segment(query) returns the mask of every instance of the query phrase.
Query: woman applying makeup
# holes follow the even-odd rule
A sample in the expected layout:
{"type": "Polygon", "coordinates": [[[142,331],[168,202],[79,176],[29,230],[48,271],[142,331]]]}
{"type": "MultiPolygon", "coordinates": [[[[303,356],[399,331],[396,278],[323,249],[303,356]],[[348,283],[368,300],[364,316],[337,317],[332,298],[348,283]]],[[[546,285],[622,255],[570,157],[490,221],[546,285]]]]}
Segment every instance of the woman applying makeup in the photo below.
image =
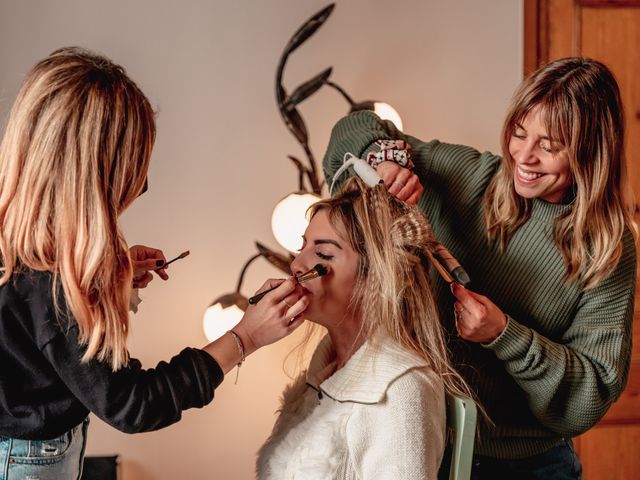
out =
{"type": "Polygon", "coordinates": [[[259,479],[436,479],[445,441],[445,393],[469,396],[467,387],[450,364],[428,277],[428,255],[437,246],[430,227],[420,211],[390,196],[384,186],[368,187],[358,178],[352,178],[335,198],[319,202],[311,207],[311,218],[300,253],[291,264],[292,273],[300,274],[319,262],[328,267],[329,274],[304,284],[309,303],[304,317],[327,330],[327,335],[319,344],[307,370],[285,390],[280,414],[270,437],[259,453],[257,471],[259,479]]]}
{"type": "Polygon", "coordinates": [[[323,164],[328,178],[340,167],[345,152],[372,158],[389,191],[400,199],[414,203],[428,216],[436,236],[462,264],[472,279],[469,289],[435,280],[436,293],[443,321],[450,334],[448,342],[456,366],[496,425],[481,425],[481,441],[477,444],[472,478],[581,478],[581,467],[570,440],[598,422],[625,388],[629,371],[636,268],[634,205],[626,175],[624,159],[624,123],[619,87],[608,68],[595,60],[568,57],[548,64],[532,74],[519,86],[505,119],[502,136],[502,156],[437,141],[426,142],[407,136],[369,112],[354,113],[337,123],[323,164]],[[411,146],[412,170],[390,161],[375,162],[382,140],[404,140],[411,146]]]}
{"type": "Polygon", "coordinates": [[[180,420],[184,409],[203,407],[211,401],[225,374],[253,351],[292,332],[302,320],[294,320],[307,304],[299,286],[292,280],[266,282],[264,289],[278,285],[259,305],[249,307],[234,331],[201,348],[185,348],[170,360],[147,370],[127,352],[128,311],[133,282],[139,287],[147,286],[152,271],[164,265],[162,252],[144,247],[128,248],[118,226],[119,215],[144,191],[155,134],[155,115],[147,98],[121,67],[106,58],[76,47],[58,50],[36,64],[26,78],[11,111],[0,149],[0,280],[0,478],[80,479],[90,411],[117,429],[130,433],[157,430],[180,420]]]}

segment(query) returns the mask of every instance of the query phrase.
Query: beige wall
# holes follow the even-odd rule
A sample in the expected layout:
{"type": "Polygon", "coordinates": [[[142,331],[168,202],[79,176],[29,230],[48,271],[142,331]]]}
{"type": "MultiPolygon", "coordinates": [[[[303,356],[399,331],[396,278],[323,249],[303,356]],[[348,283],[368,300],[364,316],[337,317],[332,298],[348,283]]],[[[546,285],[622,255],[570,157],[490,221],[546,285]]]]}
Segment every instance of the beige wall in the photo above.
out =
{"type": "MultiPolygon", "coordinates": [[[[149,191],[123,215],[123,228],[131,244],[142,243],[161,247],[169,257],[190,248],[191,256],[172,267],[169,283],[154,282],[144,293],[144,303],[132,321],[131,352],[150,367],[188,345],[201,346],[204,342],[200,316],[211,299],[234,288],[242,263],[254,253],[253,240],[277,247],[270,231],[270,213],[276,202],[296,186],[296,173],[285,155],[302,155],[298,145],[282,124],[274,100],[274,70],[283,46],[300,24],[327,3],[323,0],[228,0],[194,1],[0,0],[0,115],[4,121],[22,77],[30,65],[57,47],[75,44],[98,50],[124,65],[158,109],[158,136],[149,178],[149,191]]],[[[406,132],[425,138],[436,137],[496,151],[501,118],[522,70],[522,6],[520,1],[432,0],[340,0],[329,22],[291,57],[285,80],[290,89],[328,66],[334,65],[333,79],[357,99],[378,98],[393,104],[402,114],[406,132]]],[[[183,421],[159,432],[130,436],[117,432],[93,417],[88,453],[121,455],[124,479],[251,479],[255,452],[270,431],[279,394],[288,379],[282,371],[283,359],[295,338],[253,354],[243,367],[238,385],[232,384],[235,373],[217,390],[214,402],[204,409],[185,412],[183,421]]],[[[321,158],[332,125],[347,109],[335,91],[325,88],[302,106],[317,157],[321,158]]],[[[243,293],[251,294],[266,277],[279,274],[260,259],[250,268],[243,293]]]]}

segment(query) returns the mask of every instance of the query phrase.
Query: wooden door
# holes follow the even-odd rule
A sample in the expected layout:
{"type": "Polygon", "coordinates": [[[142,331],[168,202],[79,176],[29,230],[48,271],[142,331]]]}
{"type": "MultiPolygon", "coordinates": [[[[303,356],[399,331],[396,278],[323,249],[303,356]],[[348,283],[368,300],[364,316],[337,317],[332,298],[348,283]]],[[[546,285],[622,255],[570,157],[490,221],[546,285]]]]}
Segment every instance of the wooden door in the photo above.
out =
{"type": "MultiPolygon", "coordinates": [[[[593,58],[603,62],[612,69],[620,85],[626,116],[627,138],[626,150],[629,173],[637,202],[640,200],[640,0],[525,0],[525,75],[551,60],[576,55],[593,58]]],[[[574,440],[583,465],[585,480],[624,480],[640,478],[640,285],[638,281],[636,289],[636,301],[634,319],[632,364],[628,386],[621,397],[597,426],[574,440]]],[[[640,215],[636,214],[636,220],[640,222],[640,215]]]]}

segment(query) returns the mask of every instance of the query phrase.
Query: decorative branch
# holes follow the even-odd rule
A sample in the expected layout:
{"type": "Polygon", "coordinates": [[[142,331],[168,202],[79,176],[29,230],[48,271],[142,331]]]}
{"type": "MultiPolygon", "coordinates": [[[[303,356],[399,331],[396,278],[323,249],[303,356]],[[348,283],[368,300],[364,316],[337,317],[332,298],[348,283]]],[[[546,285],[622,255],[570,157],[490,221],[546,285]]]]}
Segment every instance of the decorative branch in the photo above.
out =
{"type": "Polygon", "coordinates": [[[332,67],[329,67],[295,89],[289,96],[285,108],[288,110],[296,106],[314,93],[325,84],[332,71],[332,67]]]}
{"type": "Polygon", "coordinates": [[[250,264],[258,258],[262,256],[262,255],[263,254],[260,253],[253,255],[244,265],[241,271],[236,288],[235,293],[241,294],[240,293],[240,289],[241,289],[246,271],[250,264]]]}
{"type": "MultiPolygon", "coordinates": [[[[292,94],[288,95],[282,83],[283,72],[289,55],[317,31],[325,22],[335,7],[332,3],[307,20],[295,33],[288,42],[278,64],[276,75],[276,100],[284,123],[301,145],[307,158],[308,166],[304,165],[302,161],[291,155],[287,156],[294,164],[298,171],[299,191],[308,191],[305,187],[304,182],[306,178],[313,192],[320,195],[324,182],[319,181],[316,163],[308,143],[308,133],[305,123],[296,106],[318,91],[323,85],[327,84],[340,89],[328,80],[332,72],[332,67],[327,68],[293,90],[292,94]]],[[[240,292],[247,269],[257,258],[262,257],[287,275],[291,275],[290,264],[294,258],[292,254],[284,255],[273,251],[259,242],[255,242],[258,253],[249,258],[245,263],[240,273],[235,292],[221,296],[214,303],[219,303],[225,308],[236,305],[245,312],[249,302],[240,292]]],[[[343,95],[348,98],[347,94],[342,90],[343,95]]]]}
{"type": "Polygon", "coordinates": [[[291,255],[287,256],[276,252],[270,249],[259,242],[255,242],[255,244],[261,256],[262,256],[270,263],[274,266],[288,275],[292,274],[291,273],[290,266],[291,261],[295,258],[291,255]]]}
{"type": "Polygon", "coordinates": [[[309,170],[304,166],[300,160],[295,157],[289,155],[287,156],[297,168],[299,172],[298,181],[298,191],[307,191],[304,186],[304,181],[305,175],[309,175],[309,170]]]}
{"type": "MultiPolygon", "coordinates": [[[[332,3],[308,19],[294,34],[286,45],[277,67],[276,76],[276,100],[284,123],[301,145],[306,155],[309,166],[304,169],[299,168],[301,175],[306,176],[313,192],[319,195],[321,193],[322,185],[318,178],[318,171],[315,159],[308,143],[308,133],[305,123],[296,106],[314,93],[326,83],[332,71],[331,66],[296,88],[289,97],[282,83],[283,72],[289,55],[317,31],[324,24],[336,5],[332,3]]],[[[300,181],[301,187],[304,182],[300,181]]]]}
{"type": "Polygon", "coordinates": [[[350,105],[353,108],[356,104],[353,99],[349,96],[343,88],[331,81],[327,80],[325,83],[339,92],[350,105]]]}

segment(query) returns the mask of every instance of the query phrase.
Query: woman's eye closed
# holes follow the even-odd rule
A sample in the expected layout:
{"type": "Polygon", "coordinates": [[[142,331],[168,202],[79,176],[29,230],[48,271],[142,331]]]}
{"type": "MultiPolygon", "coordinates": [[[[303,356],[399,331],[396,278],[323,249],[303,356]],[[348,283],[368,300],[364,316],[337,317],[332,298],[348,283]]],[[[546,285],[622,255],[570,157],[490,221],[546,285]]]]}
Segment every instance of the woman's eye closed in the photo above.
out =
{"type": "Polygon", "coordinates": [[[331,260],[333,259],[333,255],[327,255],[321,252],[316,252],[316,255],[320,258],[324,260],[331,260]]]}
{"type": "Polygon", "coordinates": [[[540,144],[540,148],[544,151],[548,153],[556,153],[562,150],[562,145],[558,143],[552,142],[553,143],[547,142],[541,142],[540,144]]]}

